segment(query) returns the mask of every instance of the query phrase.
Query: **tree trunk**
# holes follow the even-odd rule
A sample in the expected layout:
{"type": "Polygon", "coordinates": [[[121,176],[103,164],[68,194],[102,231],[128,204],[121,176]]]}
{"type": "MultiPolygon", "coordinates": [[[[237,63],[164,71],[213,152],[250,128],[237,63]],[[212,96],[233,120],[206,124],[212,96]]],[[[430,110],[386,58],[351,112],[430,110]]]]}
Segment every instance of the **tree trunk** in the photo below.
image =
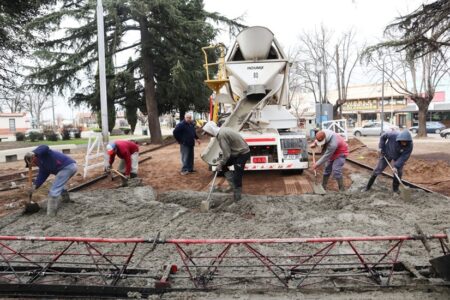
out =
{"type": "Polygon", "coordinates": [[[426,126],[427,116],[429,103],[428,103],[424,100],[419,100],[415,102],[418,106],[418,132],[417,136],[420,137],[427,137],[426,126]]]}
{"type": "Polygon", "coordinates": [[[142,49],[143,67],[144,82],[145,96],[148,120],[149,132],[150,130],[151,143],[159,144],[163,143],[159,119],[159,115],[155,93],[154,69],[152,56],[149,49],[151,41],[151,37],[148,28],[148,23],[145,17],[141,17],[140,22],[140,28],[142,49]]]}

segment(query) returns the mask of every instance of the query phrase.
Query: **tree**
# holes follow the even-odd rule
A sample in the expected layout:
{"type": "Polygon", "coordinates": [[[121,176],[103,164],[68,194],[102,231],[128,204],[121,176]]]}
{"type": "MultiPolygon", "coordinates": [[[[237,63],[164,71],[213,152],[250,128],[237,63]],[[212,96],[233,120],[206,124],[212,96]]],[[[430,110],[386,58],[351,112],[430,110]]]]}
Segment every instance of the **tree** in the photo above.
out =
{"type": "Polygon", "coordinates": [[[440,53],[432,52],[425,54],[420,57],[416,57],[414,52],[411,53],[406,50],[395,52],[388,48],[379,53],[378,57],[374,57],[372,52],[366,52],[364,56],[375,68],[384,73],[386,80],[393,89],[397,92],[412,100],[418,107],[418,122],[419,124],[418,137],[427,137],[426,126],[426,121],[429,105],[433,99],[436,89],[443,77],[449,73],[449,66],[447,56],[447,51],[440,53]]]}
{"type": "Polygon", "coordinates": [[[297,72],[304,80],[306,89],[312,92],[316,103],[328,103],[328,79],[331,72],[332,56],[329,51],[331,46],[332,32],[329,30],[322,24],[320,28],[311,33],[304,32],[300,37],[299,59],[296,65],[297,72]]]}
{"type": "Polygon", "coordinates": [[[41,92],[37,92],[29,91],[31,92],[27,93],[26,98],[27,99],[24,103],[25,109],[26,110],[30,113],[32,120],[35,122],[33,128],[38,128],[41,124],[41,120],[42,112],[47,109],[51,107],[51,104],[49,103],[49,99],[47,95],[41,92]]]}
{"type": "Polygon", "coordinates": [[[316,103],[329,103],[329,91],[331,76],[336,75],[336,86],[338,93],[338,98],[333,105],[334,117],[342,116],[341,108],[347,99],[347,91],[353,71],[358,61],[361,52],[356,44],[354,40],[355,34],[353,30],[345,31],[337,40],[333,33],[322,25],[319,30],[312,33],[304,33],[300,38],[300,49],[295,55],[296,59],[296,63],[293,69],[294,77],[293,85],[310,91],[313,95],[316,103]]]}
{"type": "Polygon", "coordinates": [[[414,58],[420,57],[432,52],[438,52],[450,46],[450,1],[446,0],[438,0],[428,4],[422,5],[414,11],[407,15],[398,18],[385,28],[385,34],[389,39],[372,47],[378,49],[387,47],[405,51],[414,58]]]}
{"type": "MultiPolygon", "coordinates": [[[[203,78],[199,80],[202,68],[200,47],[210,43],[218,31],[207,20],[212,19],[235,26],[241,26],[235,21],[226,19],[217,14],[204,11],[202,0],[186,0],[152,1],[138,0],[120,1],[110,0],[104,2],[105,16],[105,42],[113,46],[107,56],[113,56],[125,50],[136,49],[137,55],[131,63],[136,69],[135,82],[143,81],[143,90],[138,91],[144,100],[152,142],[161,144],[162,138],[159,122],[160,112],[176,108],[181,105],[189,107],[193,105],[204,96],[203,78]],[[139,40],[132,44],[125,44],[125,34],[132,31],[139,32],[139,40]]],[[[36,69],[31,77],[36,85],[46,89],[57,89],[62,92],[65,88],[76,89],[81,85],[82,71],[92,80],[90,71],[97,61],[95,1],[85,0],[62,0],[62,8],[54,10],[42,18],[38,18],[29,25],[30,30],[41,39],[37,46],[41,49],[35,53],[46,65],[36,69]],[[61,21],[66,18],[77,19],[79,26],[66,29],[63,38],[48,39],[48,32],[53,32],[61,29],[61,21]]],[[[122,104],[119,99],[125,99],[122,95],[114,94],[114,104],[122,104]]],[[[112,76],[117,76],[116,67],[112,76]]],[[[81,96],[79,100],[88,99],[81,96]]]]}
{"type": "Polygon", "coordinates": [[[334,56],[335,67],[334,71],[336,75],[336,79],[338,94],[338,98],[333,106],[333,115],[336,117],[342,118],[342,106],[347,100],[348,89],[353,71],[357,63],[360,59],[361,51],[355,44],[354,38],[355,34],[353,30],[349,30],[348,32],[344,33],[338,42],[335,47],[335,58],[334,56]]]}
{"type": "Polygon", "coordinates": [[[2,0],[0,3],[0,94],[7,94],[16,90],[19,86],[16,80],[22,76],[19,64],[19,57],[25,56],[29,40],[24,38],[24,27],[27,22],[41,13],[41,8],[44,8],[48,5],[55,2],[54,0],[2,0]]]}

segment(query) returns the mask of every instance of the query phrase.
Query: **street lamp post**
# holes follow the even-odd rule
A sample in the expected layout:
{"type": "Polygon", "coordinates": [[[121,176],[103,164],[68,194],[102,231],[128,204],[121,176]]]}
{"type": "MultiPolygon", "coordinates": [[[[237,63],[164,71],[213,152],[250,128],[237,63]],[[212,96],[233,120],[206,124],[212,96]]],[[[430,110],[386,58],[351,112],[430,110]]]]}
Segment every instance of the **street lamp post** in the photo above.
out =
{"type": "MultiPolygon", "coordinates": [[[[103,11],[102,0],[97,0],[97,18],[98,40],[98,49],[99,71],[100,94],[101,114],[101,121],[103,141],[104,144],[107,144],[109,139],[108,117],[107,100],[106,78],[105,63],[105,51],[104,30],[104,26],[103,11]]],[[[105,158],[106,161],[106,155],[105,158]]]]}
{"type": "Polygon", "coordinates": [[[384,81],[385,63],[385,59],[383,59],[382,76],[382,84],[381,107],[381,135],[384,131],[384,81]]]}

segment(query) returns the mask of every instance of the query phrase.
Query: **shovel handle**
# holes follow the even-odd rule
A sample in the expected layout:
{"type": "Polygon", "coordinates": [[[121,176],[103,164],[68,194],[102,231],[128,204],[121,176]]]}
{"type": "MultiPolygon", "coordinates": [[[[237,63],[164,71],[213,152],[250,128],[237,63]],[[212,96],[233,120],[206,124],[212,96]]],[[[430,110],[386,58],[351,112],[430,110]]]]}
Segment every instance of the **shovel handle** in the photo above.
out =
{"type": "Polygon", "coordinates": [[[127,179],[127,177],[118,171],[114,169],[111,168],[111,171],[115,173],[121,177],[125,179],[127,179]]]}
{"type": "Polygon", "coordinates": [[[33,187],[32,186],[32,168],[33,167],[29,166],[28,176],[28,180],[29,188],[33,187]]]}
{"type": "Polygon", "coordinates": [[[394,175],[402,186],[405,187],[405,186],[402,181],[399,177],[397,173],[393,171],[393,168],[387,159],[386,156],[383,155],[383,157],[390,168],[394,175]]]}
{"type": "MultiPolygon", "coordinates": [[[[315,151],[312,151],[313,161],[314,165],[316,163],[315,158],[315,151]]],[[[317,172],[315,168],[314,170],[314,176],[316,177],[317,176],[317,172]]]]}

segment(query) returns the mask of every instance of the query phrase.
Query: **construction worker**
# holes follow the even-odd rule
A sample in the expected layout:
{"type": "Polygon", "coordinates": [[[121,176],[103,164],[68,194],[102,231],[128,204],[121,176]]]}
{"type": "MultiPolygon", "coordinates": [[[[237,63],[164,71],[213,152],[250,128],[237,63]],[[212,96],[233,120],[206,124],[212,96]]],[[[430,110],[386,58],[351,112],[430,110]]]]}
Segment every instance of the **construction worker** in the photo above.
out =
{"type": "MultiPolygon", "coordinates": [[[[412,136],[408,130],[404,130],[400,132],[394,131],[385,133],[380,137],[378,150],[379,158],[378,163],[371,176],[364,191],[369,191],[378,175],[381,174],[388,165],[386,159],[390,162],[394,161],[393,166],[393,172],[397,174],[400,179],[402,176],[404,165],[411,155],[413,148],[412,136]]],[[[392,186],[393,192],[398,193],[400,183],[394,175],[392,186]]]]}
{"type": "Polygon", "coordinates": [[[242,179],[246,163],[250,158],[250,150],[248,145],[239,133],[230,128],[225,127],[221,128],[218,127],[215,122],[209,120],[202,129],[208,136],[216,138],[222,151],[222,155],[219,160],[215,170],[219,172],[224,171],[224,175],[233,193],[234,201],[238,201],[241,199],[242,189],[242,179]],[[234,171],[230,171],[227,167],[233,165],[234,167],[234,171]]]}
{"type": "Polygon", "coordinates": [[[129,178],[133,178],[137,177],[138,168],[138,164],[139,148],[137,144],[131,141],[123,140],[116,140],[116,141],[109,143],[106,148],[107,153],[109,156],[109,166],[104,170],[108,172],[111,170],[116,154],[121,160],[119,166],[118,171],[125,175],[125,178],[122,179],[123,186],[126,186],[129,178]]]}
{"type": "Polygon", "coordinates": [[[193,122],[192,114],[186,113],[183,121],[182,121],[174,128],[173,135],[177,141],[180,145],[181,160],[182,166],[181,171],[181,175],[186,175],[195,172],[194,167],[194,152],[195,140],[200,146],[200,141],[196,133],[195,126],[193,122]]]}
{"type": "Polygon", "coordinates": [[[332,173],[338,184],[339,190],[340,192],[345,190],[342,171],[346,158],[349,155],[348,146],[343,137],[334,131],[324,129],[317,132],[315,141],[309,146],[314,149],[317,145],[322,146],[325,152],[319,160],[311,166],[315,171],[320,166],[326,162],[326,165],[323,174],[322,187],[326,189],[329,178],[332,173]]]}
{"type": "Polygon", "coordinates": [[[77,172],[77,166],[75,161],[71,158],[63,153],[51,150],[47,145],[41,145],[31,152],[28,152],[24,157],[27,169],[36,165],[39,169],[37,177],[34,181],[31,188],[28,192],[30,196],[37,189],[46,181],[50,174],[56,175],[55,179],[49,191],[49,197],[47,203],[47,215],[52,216],[56,216],[56,215],[61,197],[63,202],[70,202],[69,194],[65,186],[68,181],[77,172]]]}

